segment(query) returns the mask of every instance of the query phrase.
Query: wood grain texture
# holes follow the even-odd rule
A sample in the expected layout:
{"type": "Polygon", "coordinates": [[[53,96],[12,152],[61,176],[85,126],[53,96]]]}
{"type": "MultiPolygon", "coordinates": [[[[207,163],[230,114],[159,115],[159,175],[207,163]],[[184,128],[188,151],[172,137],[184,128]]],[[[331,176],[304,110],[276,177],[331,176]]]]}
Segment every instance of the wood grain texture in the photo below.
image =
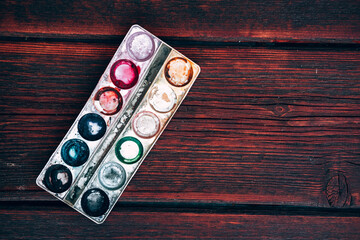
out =
{"type": "MultiPolygon", "coordinates": [[[[209,137],[209,131],[206,127],[209,120],[194,119],[192,125],[181,119],[174,118],[128,187],[122,198],[123,201],[186,201],[273,204],[280,204],[306,206],[330,206],[325,196],[325,191],[329,169],[339,169],[347,177],[350,188],[351,207],[358,207],[360,184],[358,176],[358,154],[351,153],[351,146],[341,154],[333,151],[334,157],[326,150],[329,146],[328,136],[336,136],[336,128],[331,131],[323,127],[319,132],[327,132],[326,136],[291,137],[292,133],[288,132],[284,138],[274,136],[272,130],[260,135],[251,133],[254,126],[253,120],[232,131],[226,130],[231,122],[222,123],[212,130],[213,134],[209,137]],[[234,135],[230,137],[220,135],[234,135]]],[[[39,116],[31,118],[15,116],[11,118],[12,123],[8,120],[7,131],[3,131],[6,140],[1,145],[3,158],[8,160],[3,162],[1,190],[5,192],[1,196],[1,200],[56,200],[36,187],[34,180],[59,142],[73,120],[70,116],[39,116]],[[16,129],[21,126],[32,130],[25,133],[17,133],[16,129]],[[19,178],[19,172],[24,175],[19,178]]],[[[333,139],[330,146],[344,148],[349,144],[342,142],[343,136],[340,140],[333,139]]],[[[356,138],[349,136],[347,142],[356,141],[356,138]]],[[[278,128],[269,122],[267,128],[278,128]]],[[[209,124],[216,124],[213,119],[209,124]]]]}
{"type": "MultiPolygon", "coordinates": [[[[358,53],[350,50],[324,48],[260,48],[238,47],[209,47],[203,46],[187,47],[175,46],[202,66],[202,73],[178,112],[140,169],[122,197],[123,201],[185,201],[270,204],[281,204],[297,206],[338,206],[331,203],[337,196],[328,196],[328,182],[338,173],[345,175],[348,192],[342,206],[358,208],[360,203],[360,183],[359,174],[360,137],[359,122],[360,84],[358,80],[360,57],[358,53]]],[[[5,160],[1,173],[5,180],[1,182],[2,200],[54,200],[51,196],[43,193],[35,184],[34,180],[68,129],[86,101],[116,47],[97,43],[14,43],[4,42],[0,47],[2,59],[1,67],[13,81],[4,78],[0,80],[2,97],[0,104],[3,120],[1,127],[4,141],[0,143],[1,155],[5,160]],[[19,178],[17,173],[26,170],[25,177],[19,178]]]]}
{"type": "MultiPolygon", "coordinates": [[[[184,102],[184,106],[199,106],[203,109],[208,108],[216,108],[222,110],[212,113],[213,117],[224,117],[231,118],[231,110],[240,111],[245,114],[254,113],[259,117],[269,118],[334,116],[341,117],[358,116],[359,93],[360,83],[358,79],[360,71],[360,56],[358,51],[321,48],[300,49],[296,47],[292,48],[270,48],[195,46],[194,47],[175,45],[178,50],[202,66],[202,73],[184,102]]],[[[25,42],[19,43],[1,42],[0,47],[1,68],[3,76],[0,83],[2,98],[0,102],[1,113],[32,114],[78,114],[95,86],[119,44],[79,43],[49,43],[25,42]]]]}
{"type": "Polygon", "coordinates": [[[131,239],[182,238],[213,239],[358,239],[360,235],[360,29],[360,2],[347,0],[291,1],[280,0],[264,1],[93,1],[27,1],[5,0],[0,3],[0,239],[131,239]],[[85,103],[129,27],[136,23],[146,28],[201,66],[202,72],[184,102],[126,190],[106,222],[100,226],[94,224],[35,185],[35,179],[85,103]]]}
{"type": "Polygon", "coordinates": [[[96,225],[84,218],[79,218],[78,214],[64,205],[56,206],[24,205],[26,206],[6,207],[0,206],[0,225],[2,233],[0,239],[14,238],[19,239],[76,239],[86,236],[86,239],[108,239],[112,237],[118,239],[168,239],[191,238],[202,239],[206,238],[217,239],[342,239],[357,239],[360,233],[359,227],[360,218],[354,217],[312,216],[295,215],[291,216],[281,215],[244,214],[240,213],[228,214],[205,212],[177,212],[159,211],[155,209],[148,211],[141,211],[134,209],[116,207],[105,223],[101,225],[96,225]]]}
{"type": "Polygon", "coordinates": [[[0,2],[0,36],[65,38],[76,39],[106,39],[125,34],[131,24],[138,23],[158,36],[168,38],[216,42],[260,42],[264,41],[277,42],[323,42],[360,43],[360,5],[358,1],[334,1],[322,0],[318,1],[302,0],[291,1],[283,0],[261,1],[229,1],[225,0],[207,1],[127,1],[58,1],[16,1],[6,0],[0,2]]]}

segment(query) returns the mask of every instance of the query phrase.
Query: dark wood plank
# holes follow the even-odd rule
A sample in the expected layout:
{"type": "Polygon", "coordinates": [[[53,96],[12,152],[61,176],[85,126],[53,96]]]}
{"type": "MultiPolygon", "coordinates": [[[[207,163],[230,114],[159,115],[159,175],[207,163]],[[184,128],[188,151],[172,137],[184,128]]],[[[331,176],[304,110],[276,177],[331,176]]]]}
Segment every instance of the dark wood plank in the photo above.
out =
{"type": "MultiPolygon", "coordinates": [[[[230,112],[236,110],[248,115],[255,112],[257,117],[272,118],[319,116],[333,117],[358,116],[358,111],[360,84],[358,80],[360,72],[360,56],[358,51],[336,49],[292,48],[281,49],[240,47],[186,46],[175,45],[176,48],[195,61],[202,67],[202,73],[185,101],[183,106],[197,106],[220,109],[225,113],[212,111],[213,117],[223,117],[232,118],[230,112]]],[[[33,114],[77,114],[86,101],[116,49],[118,44],[81,43],[24,43],[0,42],[0,54],[2,74],[0,81],[0,113],[33,114]]]]}
{"type": "MultiPolygon", "coordinates": [[[[331,205],[326,196],[326,189],[330,178],[340,173],[345,176],[345,183],[349,191],[340,207],[359,207],[359,198],[360,186],[358,157],[360,153],[358,142],[360,132],[358,128],[359,118],[340,119],[336,118],[316,118],[314,127],[313,121],[304,120],[301,126],[288,125],[293,121],[251,119],[239,116],[239,120],[219,120],[195,118],[191,120],[182,117],[181,109],[159,140],[123,195],[122,201],[195,201],[210,202],[215,201],[237,203],[280,204],[306,206],[321,206],[326,207],[331,205]]],[[[73,121],[73,116],[32,115],[28,116],[2,116],[4,121],[2,128],[3,140],[0,144],[2,164],[0,176],[3,179],[0,184],[1,200],[56,200],[35,186],[35,179],[73,121]],[[26,129],[25,132],[18,129],[26,129]]]]}
{"type": "Polygon", "coordinates": [[[86,233],[86,239],[108,239],[115,236],[120,239],[152,239],[157,238],[168,239],[191,238],[202,239],[206,238],[233,239],[332,239],[358,239],[360,232],[360,217],[309,216],[295,215],[291,216],[281,215],[244,214],[240,213],[228,214],[205,212],[183,212],[159,211],[155,209],[149,209],[145,211],[116,207],[103,225],[94,224],[65,205],[57,206],[42,206],[38,205],[13,207],[2,205],[0,211],[0,217],[1,239],[60,239],[64,238],[71,239],[83,238],[86,233]]]}
{"type": "Polygon", "coordinates": [[[360,235],[360,110],[360,54],[360,2],[347,0],[343,1],[232,1],[142,1],[116,2],[78,1],[17,1],[5,0],[0,3],[0,239],[84,239],[134,238],[141,239],[167,238],[272,239],[358,239],[360,235]],[[182,106],[128,187],[106,222],[99,227],[34,185],[36,177],[86,101],[115,50],[130,26],[135,23],[139,24],[170,43],[202,67],[202,73],[182,106]]]}
{"type": "MultiPolygon", "coordinates": [[[[360,134],[359,128],[360,86],[358,79],[360,58],[358,52],[338,49],[294,48],[196,47],[176,47],[202,66],[202,73],[187,98],[123,196],[124,201],[189,201],[272,204],[283,204],[299,206],[312,206],[359,207],[360,180],[359,176],[360,134]],[[337,178],[347,187],[345,192],[337,192],[336,198],[332,197],[330,189],[338,189],[337,178]]],[[[2,200],[15,200],[54,199],[35,186],[34,180],[84,104],[103,71],[116,46],[94,43],[14,43],[4,42],[0,46],[2,76],[0,80],[0,109],[2,114],[0,152],[2,161],[0,190],[2,200]]]]}
{"type": "Polygon", "coordinates": [[[175,39],[228,42],[257,42],[261,41],[282,42],[325,42],[360,43],[360,5],[358,1],[345,0],[328,1],[324,0],[317,1],[305,0],[287,1],[283,0],[263,1],[179,1],[140,1],[118,1],[105,3],[97,1],[25,1],[27,2],[6,0],[0,2],[0,36],[65,38],[76,39],[80,38],[87,39],[112,39],[116,36],[124,35],[132,23],[137,23],[143,26],[158,36],[175,39]]]}

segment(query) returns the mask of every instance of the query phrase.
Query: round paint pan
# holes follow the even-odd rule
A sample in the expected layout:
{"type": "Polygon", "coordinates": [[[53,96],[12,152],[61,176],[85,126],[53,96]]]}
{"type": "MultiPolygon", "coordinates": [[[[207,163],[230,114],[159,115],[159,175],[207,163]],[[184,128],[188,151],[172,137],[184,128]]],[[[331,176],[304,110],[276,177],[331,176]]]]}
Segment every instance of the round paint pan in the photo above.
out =
{"type": "Polygon", "coordinates": [[[110,87],[105,87],[100,89],[99,89],[95,96],[93,100],[93,103],[96,109],[101,113],[107,115],[113,115],[117,113],[121,110],[123,104],[123,100],[121,95],[119,91],[114,88],[110,87]]]}
{"type": "Polygon", "coordinates": [[[104,135],[106,131],[106,123],[104,119],[99,115],[94,113],[88,113],[81,117],[81,118],[78,123],[78,131],[81,136],[85,139],[91,141],[95,141],[101,139],[104,135]]]}
{"type": "Polygon", "coordinates": [[[176,57],[169,60],[164,69],[164,73],[165,77],[169,83],[177,87],[181,87],[184,86],[190,82],[192,78],[193,74],[193,70],[191,65],[189,61],[184,58],[178,57],[176,57]]]}
{"type": "Polygon", "coordinates": [[[155,85],[151,90],[148,97],[148,100],[153,109],[157,111],[158,112],[163,113],[168,112],[174,108],[177,102],[177,97],[174,91],[171,87],[164,85],[155,85]]]}
{"type": "Polygon", "coordinates": [[[134,131],[139,137],[146,138],[150,138],[156,135],[158,132],[160,128],[160,121],[158,117],[153,113],[148,111],[145,111],[138,113],[134,118],[132,122],[132,127],[134,131]]]}
{"type": "Polygon", "coordinates": [[[52,192],[57,193],[61,193],[67,190],[71,186],[72,182],[72,175],[70,171],[66,166],[60,164],[56,164],[51,166],[46,170],[45,175],[43,180],[43,184],[52,192]]]}
{"type": "Polygon", "coordinates": [[[84,212],[90,216],[94,217],[98,217],[104,214],[105,214],[109,207],[110,202],[108,197],[106,193],[102,190],[98,188],[92,188],[94,189],[87,190],[83,195],[81,201],[81,206],[84,212]]]}
{"type": "Polygon", "coordinates": [[[136,85],[137,81],[138,83],[139,74],[137,66],[131,61],[126,59],[120,59],[113,64],[110,70],[110,78],[114,85],[119,88],[124,89],[129,89],[136,85]]]}
{"type": "Polygon", "coordinates": [[[136,32],[129,37],[127,41],[126,47],[129,54],[134,60],[142,62],[148,60],[153,56],[155,48],[155,44],[153,38],[148,34],[144,32],[136,32]]]}
{"type": "Polygon", "coordinates": [[[135,163],[140,160],[143,154],[143,147],[140,141],[134,137],[128,136],[121,139],[116,143],[115,148],[115,153],[117,158],[122,162],[127,164],[131,164],[135,163]]]}
{"type": "Polygon", "coordinates": [[[120,188],[124,185],[126,178],[126,172],[124,168],[119,164],[114,162],[109,162],[102,166],[98,174],[98,178],[101,185],[107,189],[112,190],[116,190],[120,188]]]}

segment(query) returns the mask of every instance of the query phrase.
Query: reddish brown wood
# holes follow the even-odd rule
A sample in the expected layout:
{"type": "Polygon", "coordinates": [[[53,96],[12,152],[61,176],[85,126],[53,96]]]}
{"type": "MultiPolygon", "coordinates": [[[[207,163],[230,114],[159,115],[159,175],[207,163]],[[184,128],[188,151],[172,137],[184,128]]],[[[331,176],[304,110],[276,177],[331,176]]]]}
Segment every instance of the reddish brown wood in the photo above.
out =
{"type": "Polygon", "coordinates": [[[0,225],[2,233],[0,238],[5,239],[13,238],[20,239],[59,239],[64,238],[76,239],[86,236],[86,239],[108,239],[112,237],[130,239],[153,239],[160,238],[164,239],[194,238],[201,239],[205,238],[234,239],[287,239],[291,238],[300,239],[357,239],[360,233],[360,221],[358,217],[309,216],[296,215],[292,216],[256,214],[252,215],[235,213],[229,214],[198,212],[172,212],[152,210],[144,212],[136,210],[116,207],[105,223],[101,225],[97,225],[80,216],[65,205],[57,206],[50,206],[30,205],[4,208],[0,209],[0,225]]]}
{"type": "Polygon", "coordinates": [[[49,1],[45,2],[39,1],[13,1],[7,0],[0,3],[0,36],[71,38],[92,39],[96,38],[105,39],[125,34],[130,25],[137,23],[143,26],[158,36],[176,39],[228,42],[242,42],[246,41],[255,42],[269,41],[280,42],[332,42],[360,43],[360,32],[359,28],[360,20],[360,5],[358,1],[333,1],[323,0],[317,1],[305,0],[287,1],[283,0],[263,1],[185,1],[181,0],[164,2],[160,1],[117,1],[105,3],[100,1],[49,1]]]}
{"type": "MultiPolygon", "coordinates": [[[[326,170],[340,167],[348,179],[350,187],[349,194],[352,199],[351,207],[358,207],[360,203],[358,196],[360,189],[358,159],[359,151],[357,143],[360,132],[356,127],[359,119],[350,118],[345,122],[334,118],[330,125],[318,118],[322,126],[304,125],[300,127],[292,127],[287,121],[273,120],[249,119],[239,115],[239,120],[195,119],[190,120],[182,117],[182,110],[180,109],[128,187],[122,198],[123,201],[187,201],[247,203],[280,204],[306,206],[329,206],[325,191],[328,180],[326,170]],[[347,129],[353,129],[350,134],[347,129]]],[[[2,174],[1,190],[6,192],[1,195],[1,200],[56,200],[36,186],[34,180],[50,156],[73,121],[73,116],[29,115],[31,116],[3,116],[4,123],[2,132],[5,140],[0,145],[2,151],[1,156],[5,160],[2,174]],[[18,129],[28,129],[25,133],[18,129]],[[18,173],[23,173],[21,179],[18,173]]]]}
{"type": "MultiPolygon", "coordinates": [[[[202,111],[196,114],[205,114],[208,119],[210,114],[215,118],[232,118],[231,112],[235,110],[253,118],[320,117],[341,117],[358,116],[358,106],[360,97],[360,83],[358,79],[360,72],[360,55],[356,51],[336,49],[307,49],[291,48],[277,49],[241,47],[189,47],[174,46],[202,67],[202,73],[184,102],[184,106],[199,106],[203,109],[214,108],[222,110],[209,113],[202,111]]],[[[34,114],[78,114],[83,105],[87,100],[116,49],[119,44],[77,43],[19,43],[1,42],[0,47],[1,69],[6,76],[0,80],[0,92],[3,97],[0,100],[1,113],[34,114]]],[[[294,126],[304,124],[299,121],[292,123],[294,126]]]]}
{"type": "MultiPolygon", "coordinates": [[[[358,207],[360,203],[359,155],[360,87],[358,80],[360,58],[357,52],[339,49],[288,48],[190,47],[178,46],[179,50],[202,65],[202,73],[181,107],[123,196],[123,201],[189,201],[273,204],[282,204],[300,206],[329,206],[326,189],[329,181],[329,170],[341,171],[346,177],[349,186],[348,191],[350,202],[345,206],[358,207]]],[[[2,98],[0,102],[3,122],[1,126],[4,141],[0,143],[1,155],[5,160],[0,188],[4,193],[1,200],[29,200],[33,199],[54,200],[50,195],[45,194],[36,187],[34,180],[80,111],[117,46],[94,43],[16,43],[4,42],[0,47],[3,71],[10,77],[0,80],[2,98]],[[17,177],[20,171],[27,171],[23,177],[17,177]]]]}
{"type": "Polygon", "coordinates": [[[216,1],[144,1],[112,2],[90,1],[5,1],[0,2],[0,182],[0,239],[92,239],[127,238],[152,239],[156,238],[283,239],[295,238],[310,239],[357,239],[360,234],[359,208],[360,204],[360,114],[360,56],[357,48],[360,42],[360,3],[355,1],[216,1]],[[127,30],[134,23],[138,23],[170,43],[202,67],[202,73],[179,110],[134,178],[104,225],[97,226],[37,187],[35,179],[83,106],[127,30]]]}

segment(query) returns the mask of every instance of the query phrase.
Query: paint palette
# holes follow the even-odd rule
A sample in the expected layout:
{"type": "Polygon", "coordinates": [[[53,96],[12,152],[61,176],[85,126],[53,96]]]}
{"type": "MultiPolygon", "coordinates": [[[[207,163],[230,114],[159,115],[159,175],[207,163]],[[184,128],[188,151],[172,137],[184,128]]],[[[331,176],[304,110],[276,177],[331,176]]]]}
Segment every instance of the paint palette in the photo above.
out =
{"type": "Polygon", "coordinates": [[[138,25],[133,25],[129,31],[110,62],[86,104],[36,180],[39,186],[95,222],[100,223],[104,222],[124,190],[182,102],[200,72],[199,66],[138,25]]]}

